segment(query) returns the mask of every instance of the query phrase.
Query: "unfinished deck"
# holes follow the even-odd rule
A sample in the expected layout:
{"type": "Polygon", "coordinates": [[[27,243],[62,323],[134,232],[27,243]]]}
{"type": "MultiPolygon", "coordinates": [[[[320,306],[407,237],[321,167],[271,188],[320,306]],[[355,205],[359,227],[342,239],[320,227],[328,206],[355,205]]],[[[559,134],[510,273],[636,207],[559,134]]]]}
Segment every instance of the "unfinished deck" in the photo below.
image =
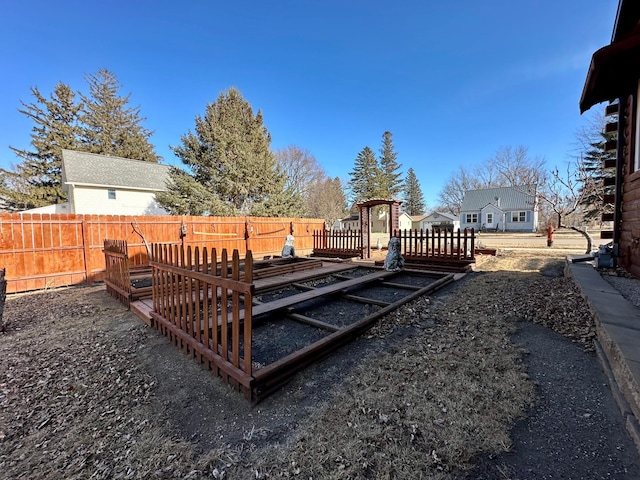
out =
{"type": "Polygon", "coordinates": [[[290,261],[253,262],[250,251],[242,261],[236,250],[230,258],[224,250],[219,258],[215,251],[181,249],[176,246],[154,245],[152,261],[152,298],[129,299],[129,308],[147,323],[169,338],[173,343],[254,402],[259,401],[280,387],[299,371],[349,342],[374,324],[377,320],[405,303],[443,287],[454,280],[454,274],[406,269],[399,272],[388,272],[371,264],[313,259],[290,261]],[[278,273],[269,276],[269,268],[278,273]],[[255,271],[263,274],[254,279],[255,271]],[[263,265],[256,270],[255,263],[263,265]]]}

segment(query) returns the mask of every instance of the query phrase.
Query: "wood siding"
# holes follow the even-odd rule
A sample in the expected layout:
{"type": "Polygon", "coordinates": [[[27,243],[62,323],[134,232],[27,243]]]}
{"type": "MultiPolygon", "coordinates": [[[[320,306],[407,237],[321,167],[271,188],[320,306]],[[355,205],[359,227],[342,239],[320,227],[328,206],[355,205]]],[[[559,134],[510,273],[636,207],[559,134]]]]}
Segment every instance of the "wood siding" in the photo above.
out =
{"type": "Polygon", "coordinates": [[[619,253],[619,263],[636,277],[640,278],[640,172],[634,172],[635,142],[635,133],[637,126],[635,122],[634,99],[630,95],[624,103],[624,118],[625,126],[622,140],[619,145],[622,149],[623,170],[621,223],[613,228],[620,228],[619,253]]]}

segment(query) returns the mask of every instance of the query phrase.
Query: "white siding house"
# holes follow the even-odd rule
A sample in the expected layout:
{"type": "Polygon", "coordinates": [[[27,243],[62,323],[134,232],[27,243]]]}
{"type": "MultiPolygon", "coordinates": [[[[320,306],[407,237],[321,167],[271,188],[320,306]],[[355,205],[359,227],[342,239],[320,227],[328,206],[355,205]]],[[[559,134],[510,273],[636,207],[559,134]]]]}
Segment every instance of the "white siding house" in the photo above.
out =
{"type": "Polygon", "coordinates": [[[414,219],[414,226],[413,228],[425,230],[432,230],[433,228],[437,228],[457,231],[460,227],[459,219],[455,215],[443,212],[433,212],[433,213],[415,218],[414,219]]]}
{"type": "Polygon", "coordinates": [[[82,214],[143,215],[165,215],[168,213],[156,202],[155,193],[166,189],[166,183],[169,178],[169,166],[156,163],[67,150],[62,151],[62,184],[68,195],[69,213],[82,214]]]}
{"type": "Polygon", "coordinates": [[[477,230],[485,230],[523,232],[535,232],[538,227],[538,208],[536,198],[536,186],[524,186],[520,187],[506,187],[472,190],[466,191],[462,202],[460,218],[460,228],[473,228],[477,230]]]}
{"type": "Polygon", "coordinates": [[[398,219],[399,223],[398,223],[400,231],[408,230],[412,229],[412,217],[410,216],[405,212],[401,212],[398,219]]]}

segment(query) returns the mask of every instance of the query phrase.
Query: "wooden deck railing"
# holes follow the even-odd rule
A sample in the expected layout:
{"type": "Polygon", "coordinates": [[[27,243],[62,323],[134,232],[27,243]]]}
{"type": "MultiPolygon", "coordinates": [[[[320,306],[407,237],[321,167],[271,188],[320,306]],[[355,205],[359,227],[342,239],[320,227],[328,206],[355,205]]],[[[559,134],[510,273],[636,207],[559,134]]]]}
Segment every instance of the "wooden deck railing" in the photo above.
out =
{"type": "Polygon", "coordinates": [[[428,230],[393,230],[393,236],[401,239],[402,254],[406,261],[464,261],[471,262],[475,261],[475,233],[473,229],[468,229],[453,231],[436,229],[428,230]]]}
{"type": "Polygon", "coordinates": [[[356,230],[314,230],[313,235],[313,254],[319,256],[362,257],[362,236],[360,231],[356,230]]]}
{"type": "Polygon", "coordinates": [[[250,398],[252,383],[252,300],[254,289],[252,276],[253,262],[251,251],[247,251],[242,265],[239,252],[234,250],[230,261],[226,249],[222,250],[219,263],[215,247],[209,254],[206,248],[185,248],[173,245],[152,244],[153,311],[151,315],[157,328],[178,346],[205,364],[218,376],[224,378],[250,398]]]}

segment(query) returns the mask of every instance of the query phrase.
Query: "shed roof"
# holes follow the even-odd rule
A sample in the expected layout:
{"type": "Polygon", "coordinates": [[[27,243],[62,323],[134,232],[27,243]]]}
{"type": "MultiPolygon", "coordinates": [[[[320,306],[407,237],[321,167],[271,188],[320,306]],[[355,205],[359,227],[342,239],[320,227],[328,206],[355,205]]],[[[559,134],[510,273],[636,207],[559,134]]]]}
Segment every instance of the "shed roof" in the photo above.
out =
{"type": "Polygon", "coordinates": [[[166,190],[166,183],[169,178],[169,172],[170,166],[156,163],[111,156],[68,150],[62,150],[62,184],[68,184],[125,188],[139,190],[161,191],[166,190]]]}
{"type": "Polygon", "coordinates": [[[471,190],[466,191],[462,202],[461,209],[462,212],[471,211],[478,211],[489,204],[497,205],[499,198],[499,207],[503,210],[532,210],[534,206],[536,186],[522,186],[520,187],[505,187],[471,190]]]}

